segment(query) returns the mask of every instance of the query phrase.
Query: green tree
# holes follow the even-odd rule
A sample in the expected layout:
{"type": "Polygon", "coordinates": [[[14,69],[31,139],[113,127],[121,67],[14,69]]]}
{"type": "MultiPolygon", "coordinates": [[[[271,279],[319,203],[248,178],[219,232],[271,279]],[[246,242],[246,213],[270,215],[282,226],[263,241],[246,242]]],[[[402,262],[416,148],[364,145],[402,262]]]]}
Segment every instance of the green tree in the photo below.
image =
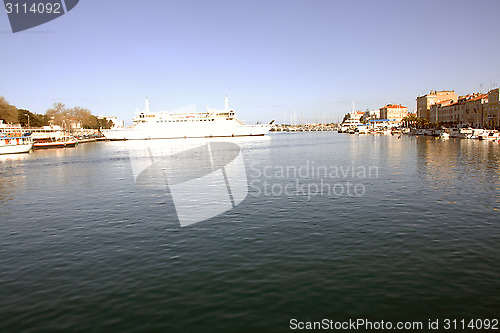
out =
{"type": "Polygon", "coordinates": [[[67,122],[66,124],[67,118],[67,111],[65,106],[63,103],[57,102],[58,103],[54,103],[52,108],[51,108],[46,111],[46,115],[50,120],[51,124],[58,125],[64,128],[68,126],[67,122]]]}
{"type": "Polygon", "coordinates": [[[68,108],[62,103],[54,103],[53,107],[47,110],[46,115],[47,118],[50,119],[51,123],[62,126],[64,128],[68,128],[70,125],[70,123],[80,123],[83,128],[88,129],[97,129],[104,128],[108,129],[112,127],[112,122],[104,119],[99,119],[91,113],[89,109],[77,106],[72,108],[68,108]]]}
{"type": "Polygon", "coordinates": [[[416,118],[415,123],[416,124],[418,128],[426,128],[430,126],[430,122],[426,119],[422,118],[416,118]]]}
{"type": "Polygon", "coordinates": [[[96,129],[102,128],[105,129],[109,129],[113,126],[113,122],[109,120],[103,119],[101,119],[97,118],[98,123],[98,127],[96,129]]]}
{"type": "Polygon", "coordinates": [[[18,121],[18,111],[16,107],[12,105],[11,105],[6,101],[4,97],[0,96],[0,120],[2,120],[6,123],[17,123],[18,121]]]}
{"type": "Polygon", "coordinates": [[[28,127],[28,121],[30,127],[40,127],[44,126],[49,125],[48,117],[44,115],[32,113],[28,110],[23,109],[19,109],[18,112],[18,120],[20,124],[24,127],[28,127]]]}
{"type": "Polygon", "coordinates": [[[76,122],[80,122],[84,128],[88,128],[89,124],[90,126],[92,114],[91,113],[88,109],[77,106],[69,110],[72,117],[72,120],[76,122]]]}
{"type": "Polygon", "coordinates": [[[417,116],[413,115],[408,115],[402,119],[402,121],[405,127],[415,126],[418,123],[419,119],[417,116]]]}

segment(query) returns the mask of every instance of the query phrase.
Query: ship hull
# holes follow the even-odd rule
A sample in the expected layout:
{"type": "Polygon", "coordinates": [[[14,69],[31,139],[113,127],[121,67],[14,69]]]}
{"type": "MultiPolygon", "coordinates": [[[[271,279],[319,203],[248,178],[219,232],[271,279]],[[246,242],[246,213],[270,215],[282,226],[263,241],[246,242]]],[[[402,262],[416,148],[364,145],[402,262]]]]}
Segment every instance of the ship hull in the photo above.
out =
{"type": "Polygon", "coordinates": [[[239,125],[236,121],[220,120],[216,119],[213,121],[196,121],[165,123],[154,123],[136,124],[134,127],[105,130],[101,132],[107,140],[133,140],[191,138],[218,137],[260,136],[267,134],[270,129],[271,125],[239,125]]]}
{"type": "Polygon", "coordinates": [[[4,146],[0,146],[0,155],[5,154],[12,154],[25,153],[29,152],[32,148],[33,146],[33,142],[29,144],[10,145],[4,146]]]}
{"type": "Polygon", "coordinates": [[[76,147],[77,143],[77,141],[73,141],[69,142],[59,142],[39,143],[35,143],[34,146],[35,149],[41,149],[60,148],[65,148],[76,147]]]}

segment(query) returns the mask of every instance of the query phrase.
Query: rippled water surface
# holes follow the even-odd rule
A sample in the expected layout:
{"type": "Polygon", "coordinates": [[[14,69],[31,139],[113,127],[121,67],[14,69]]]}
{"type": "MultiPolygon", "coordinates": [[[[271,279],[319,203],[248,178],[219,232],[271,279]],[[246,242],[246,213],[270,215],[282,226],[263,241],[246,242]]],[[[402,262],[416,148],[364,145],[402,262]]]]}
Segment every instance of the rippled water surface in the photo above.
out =
{"type": "MultiPolygon", "coordinates": [[[[427,137],[361,136],[326,133],[273,134],[266,137],[235,140],[243,156],[249,193],[242,202],[226,212],[198,223],[181,228],[169,184],[151,176],[148,183],[135,178],[130,153],[130,142],[110,142],[82,144],[72,149],[37,151],[30,154],[0,157],[0,331],[69,331],[271,332],[288,331],[290,319],[317,321],[326,318],[339,321],[355,318],[391,321],[455,318],[498,318],[500,307],[500,144],[469,140],[438,140],[427,137]]],[[[188,198],[194,206],[210,195],[204,189],[194,189],[188,198]]],[[[165,144],[183,153],[184,140],[165,140],[165,144]]]]}

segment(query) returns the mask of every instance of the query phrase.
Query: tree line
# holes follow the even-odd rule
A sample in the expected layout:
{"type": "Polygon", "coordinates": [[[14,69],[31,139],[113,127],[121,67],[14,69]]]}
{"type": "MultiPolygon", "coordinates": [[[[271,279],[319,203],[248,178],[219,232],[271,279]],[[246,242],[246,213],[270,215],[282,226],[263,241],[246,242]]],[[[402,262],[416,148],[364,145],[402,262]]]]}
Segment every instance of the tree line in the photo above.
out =
{"type": "Polygon", "coordinates": [[[29,110],[21,109],[9,104],[6,99],[0,95],[0,119],[5,123],[15,124],[19,123],[24,127],[40,127],[50,125],[58,125],[66,129],[71,129],[71,124],[78,123],[84,128],[87,129],[112,128],[112,122],[104,119],[99,119],[91,113],[89,109],[76,106],[72,108],[68,108],[62,103],[58,102],[53,104],[53,106],[47,110],[45,114],[38,114],[30,112],[29,110]]]}

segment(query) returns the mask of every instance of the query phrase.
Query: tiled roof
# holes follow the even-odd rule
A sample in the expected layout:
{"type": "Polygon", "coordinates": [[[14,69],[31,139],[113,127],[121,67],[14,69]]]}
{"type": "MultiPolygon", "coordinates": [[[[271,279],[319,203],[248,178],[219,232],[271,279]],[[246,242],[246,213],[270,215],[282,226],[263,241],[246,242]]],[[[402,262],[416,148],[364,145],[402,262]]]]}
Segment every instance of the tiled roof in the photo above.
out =
{"type": "Polygon", "coordinates": [[[407,108],[407,107],[400,105],[391,104],[387,104],[384,108],[407,108]]]}
{"type": "Polygon", "coordinates": [[[482,94],[478,96],[471,99],[469,100],[472,101],[477,100],[488,97],[488,95],[486,94],[482,94]]]}

